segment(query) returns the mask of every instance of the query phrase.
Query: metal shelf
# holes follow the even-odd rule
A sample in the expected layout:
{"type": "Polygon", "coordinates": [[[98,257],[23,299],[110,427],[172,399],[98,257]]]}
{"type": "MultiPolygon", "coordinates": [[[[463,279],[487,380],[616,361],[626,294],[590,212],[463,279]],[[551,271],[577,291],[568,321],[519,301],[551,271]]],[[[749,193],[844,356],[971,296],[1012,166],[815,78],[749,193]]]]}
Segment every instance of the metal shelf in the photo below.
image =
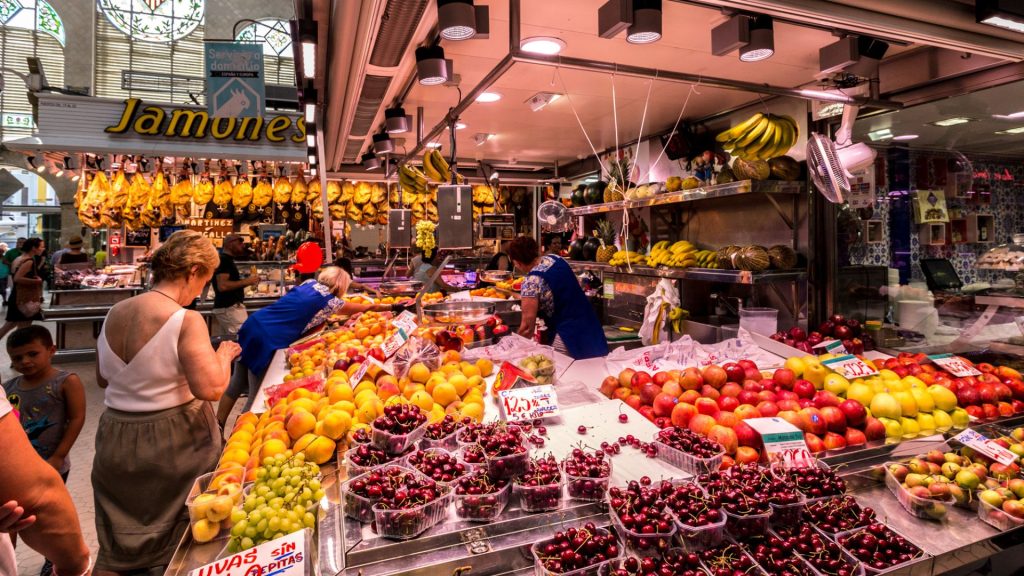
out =
{"type": "Polygon", "coordinates": [[[772,194],[799,194],[805,190],[804,182],[769,180],[760,181],[750,180],[743,180],[725,184],[708,186],[689,190],[657,194],[651,197],[638,200],[628,200],[571,208],[567,211],[574,216],[578,216],[616,211],[620,210],[672,204],[684,203],[717,198],[721,198],[755,193],[772,194]]]}
{"type": "Polygon", "coordinates": [[[624,266],[613,266],[603,263],[587,262],[568,260],[573,269],[636,275],[642,276],[697,281],[737,284],[763,284],[777,282],[787,282],[803,280],[806,276],[806,270],[775,270],[759,272],[736,270],[697,268],[676,269],[672,268],[654,268],[646,266],[633,266],[632,270],[624,266]]]}

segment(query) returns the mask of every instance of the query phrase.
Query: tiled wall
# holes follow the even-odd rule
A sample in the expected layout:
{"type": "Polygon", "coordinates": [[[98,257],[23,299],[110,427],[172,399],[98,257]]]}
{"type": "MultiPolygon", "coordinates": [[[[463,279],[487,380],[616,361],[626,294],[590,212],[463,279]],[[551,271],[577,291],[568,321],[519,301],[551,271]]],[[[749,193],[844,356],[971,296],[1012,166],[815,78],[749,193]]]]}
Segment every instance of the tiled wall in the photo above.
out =
{"type": "MultiPolygon", "coordinates": [[[[971,158],[975,172],[1000,173],[1008,172],[1014,176],[1014,182],[991,180],[991,204],[974,204],[958,198],[947,198],[947,206],[951,209],[959,208],[963,216],[973,213],[994,214],[995,228],[994,243],[988,244],[976,243],[935,246],[921,245],[916,223],[911,225],[911,247],[912,259],[915,263],[921,258],[949,258],[965,284],[976,282],[992,282],[1005,276],[1004,272],[975,270],[975,262],[978,256],[996,245],[1009,242],[1013,233],[1024,233],[1024,162],[1010,162],[1004,159],[971,158]]],[[[855,242],[849,246],[850,263],[858,265],[889,265],[891,261],[888,215],[889,207],[889,191],[882,175],[879,180],[873,218],[883,221],[883,244],[855,242]]],[[[917,154],[911,153],[911,182],[916,182],[917,154]]],[[[912,280],[924,280],[920,269],[916,264],[912,268],[912,280]]]]}

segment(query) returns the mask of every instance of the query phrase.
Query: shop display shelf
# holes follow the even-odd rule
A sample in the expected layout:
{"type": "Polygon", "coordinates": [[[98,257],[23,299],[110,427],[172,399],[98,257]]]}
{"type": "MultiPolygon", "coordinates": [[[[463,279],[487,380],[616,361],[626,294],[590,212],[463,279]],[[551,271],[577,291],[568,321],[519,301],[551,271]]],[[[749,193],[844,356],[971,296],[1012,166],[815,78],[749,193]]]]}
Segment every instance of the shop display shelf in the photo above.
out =
{"type": "Polygon", "coordinates": [[[950,507],[956,505],[956,500],[951,496],[945,499],[934,499],[915,496],[900,483],[891,472],[889,467],[894,462],[886,462],[885,467],[886,476],[885,481],[886,485],[906,511],[921,519],[941,521],[945,518],[950,507]]]}
{"type": "Polygon", "coordinates": [[[1024,519],[1015,517],[979,498],[978,511],[978,517],[983,521],[1001,531],[1007,531],[1024,525],[1024,519]]]}
{"type": "Polygon", "coordinates": [[[624,209],[631,209],[665,205],[680,204],[704,200],[761,193],[766,194],[800,194],[805,188],[805,184],[798,182],[771,180],[756,181],[752,180],[743,180],[724,184],[711,185],[694,189],[656,194],[648,198],[596,204],[567,209],[572,216],[579,216],[617,211],[624,209]]]}
{"type": "Polygon", "coordinates": [[[715,546],[721,543],[725,538],[727,518],[724,511],[719,510],[720,520],[714,523],[703,526],[691,526],[683,522],[673,513],[676,527],[676,542],[687,552],[698,552],[715,546]]]}
{"type": "Polygon", "coordinates": [[[574,269],[591,271],[630,274],[638,276],[685,280],[735,284],[762,284],[776,282],[787,282],[803,280],[806,276],[806,270],[799,269],[789,270],[773,270],[758,272],[739,270],[714,269],[706,268],[689,268],[683,269],[641,266],[634,266],[630,269],[624,266],[612,266],[605,263],[572,260],[568,261],[574,269]]]}
{"type": "Polygon", "coordinates": [[[458,518],[476,522],[489,522],[497,518],[505,509],[509,502],[513,484],[509,483],[494,493],[477,495],[467,494],[462,495],[453,494],[455,505],[455,513],[458,518]],[[488,499],[493,497],[493,503],[479,503],[473,501],[477,499],[488,499]]]}

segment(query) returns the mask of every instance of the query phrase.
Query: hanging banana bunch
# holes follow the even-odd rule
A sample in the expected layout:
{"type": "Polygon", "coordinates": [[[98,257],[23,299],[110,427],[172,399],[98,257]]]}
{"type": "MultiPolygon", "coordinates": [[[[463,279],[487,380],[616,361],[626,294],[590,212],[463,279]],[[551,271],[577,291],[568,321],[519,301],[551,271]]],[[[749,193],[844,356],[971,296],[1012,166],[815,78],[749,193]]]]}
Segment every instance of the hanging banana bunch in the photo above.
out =
{"type": "Polygon", "coordinates": [[[212,200],[214,195],[214,186],[208,175],[203,175],[195,186],[194,189],[193,201],[197,204],[204,206],[212,200]]]}
{"type": "Polygon", "coordinates": [[[308,191],[305,179],[299,174],[291,184],[290,202],[295,204],[305,203],[308,191]]]}
{"type": "Polygon", "coordinates": [[[233,193],[233,185],[232,185],[229,177],[223,177],[216,185],[214,188],[213,199],[214,204],[219,207],[225,208],[231,204],[233,193]]]}
{"type": "Polygon", "coordinates": [[[240,178],[233,188],[232,197],[232,203],[236,210],[243,210],[251,204],[253,199],[253,190],[247,178],[240,178]]]}
{"type": "Polygon", "coordinates": [[[282,204],[287,203],[291,200],[292,185],[288,178],[281,176],[275,180],[273,187],[273,201],[277,204],[282,204]]]}

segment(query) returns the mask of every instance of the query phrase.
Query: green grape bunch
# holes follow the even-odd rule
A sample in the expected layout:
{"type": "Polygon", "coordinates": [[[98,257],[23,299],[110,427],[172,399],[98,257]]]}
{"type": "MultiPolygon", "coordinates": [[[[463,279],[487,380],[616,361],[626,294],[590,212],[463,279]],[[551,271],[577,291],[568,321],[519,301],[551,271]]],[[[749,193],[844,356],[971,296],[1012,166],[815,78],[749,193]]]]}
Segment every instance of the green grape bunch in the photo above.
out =
{"type": "Polygon", "coordinates": [[[435,236],[434,234],[436,227],[434,223],[427,220],[421,220],[415,225],[416,235],[415,245],[429,255],[436,246],[435,236]]]}
{"type": "Polygon", "coordinates": [[[256,480],[245,496],[241,508],[234,508],[230,517],[232,524],[228,546],[228,553],[236,553],[300,530],[316,526],[318,509],[324,496],[319,467],[314,463],[305,461],[304,454],[287,452],[263,459],[262,466],[255,471],[256,480]]]}

